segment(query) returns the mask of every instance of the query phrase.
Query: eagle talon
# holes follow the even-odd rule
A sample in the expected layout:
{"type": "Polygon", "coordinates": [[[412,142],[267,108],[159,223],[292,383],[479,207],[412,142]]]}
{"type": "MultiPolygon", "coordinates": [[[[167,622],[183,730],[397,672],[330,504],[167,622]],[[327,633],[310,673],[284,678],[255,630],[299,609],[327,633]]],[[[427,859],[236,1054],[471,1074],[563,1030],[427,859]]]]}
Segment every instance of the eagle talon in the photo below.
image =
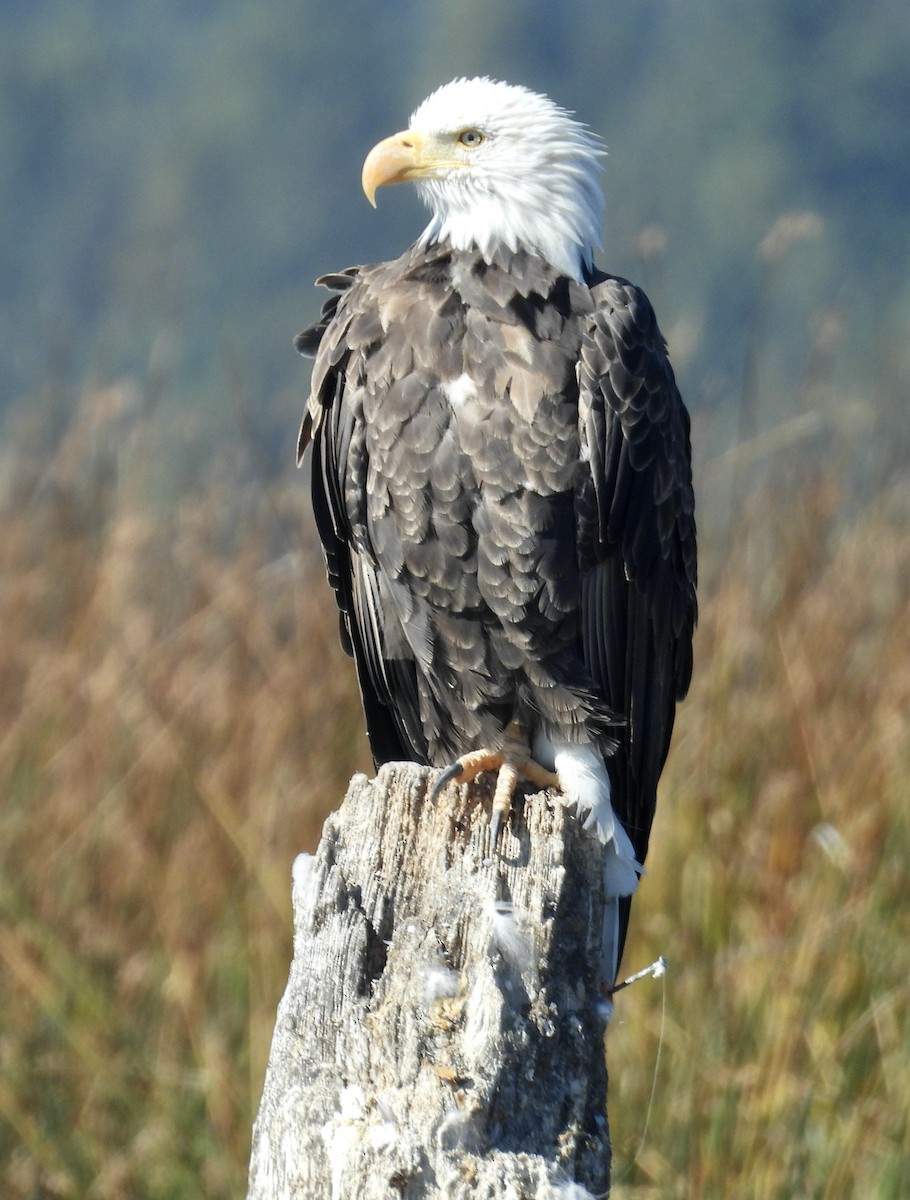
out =
{"type": "Polygon", "coordinates": [[[433,786],[430,793],[430,800],[435,801],[439,796],[444,788],[450,783],[460,778],[464,773],[464,764],[459,760],[457,760],[442,771],[433,786]]]}
{"type": "Polygon", "coordinates": [[[508,758],[503,758],[498,774],[493,800],[490,824],[490,833],[491,847],[495,848],[498,840],[498,836],[501,828],[510,815],[512,806],[512,798],[519,782],[519,769],[515,762],[508,758]]]}
{"type": "Polygon", "coordinates": [[[490,821],[490,845],[495,848],[502,828],[511,813],[513,796],[520,781],[524,780],[540,787],[559,787],[559,781],[554,773],[546,770],[523,753],[507,753],[484,750],[477,750],[463,755],[440,773],[430,793],[430,799],[435,800],[448,783],[456,780],[466,783],[473,782],[481,773],[495,771],[497,775],[490,821]]]}
{"type": "Polygon", "coordinates": [[[491,849],[495,851],[498,841],[499,835],[503,822],[504,813],[494,807],[491,815],[489,827],[490,845],[491,849]]]}

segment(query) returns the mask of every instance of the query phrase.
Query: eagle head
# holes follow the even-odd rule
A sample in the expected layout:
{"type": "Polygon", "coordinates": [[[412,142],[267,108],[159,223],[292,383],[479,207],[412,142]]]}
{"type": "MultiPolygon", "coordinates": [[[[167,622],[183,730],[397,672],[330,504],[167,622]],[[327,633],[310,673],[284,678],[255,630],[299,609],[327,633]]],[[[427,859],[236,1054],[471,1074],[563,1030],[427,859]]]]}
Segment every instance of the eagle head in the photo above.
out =
{"type": "Polygon", "coordinates": [[[580,280],[584,266],[592,265],[593,246],[598,245],[604,201],[599,181],[603,149],[598,139],[583,125],[548,98],[522,87],[484,78],[459,78],[437,89],[413,112],[407,129],[381,141],[366,157],[362,175],[363,190],[373,205],[378,187],[412,180],[433,215],[421,239],[424,244],[447,239],[456,249],[475,248],[488,259],[500,244],[512,250],[522,247],[538,254],[567,275],[580,280]]]}

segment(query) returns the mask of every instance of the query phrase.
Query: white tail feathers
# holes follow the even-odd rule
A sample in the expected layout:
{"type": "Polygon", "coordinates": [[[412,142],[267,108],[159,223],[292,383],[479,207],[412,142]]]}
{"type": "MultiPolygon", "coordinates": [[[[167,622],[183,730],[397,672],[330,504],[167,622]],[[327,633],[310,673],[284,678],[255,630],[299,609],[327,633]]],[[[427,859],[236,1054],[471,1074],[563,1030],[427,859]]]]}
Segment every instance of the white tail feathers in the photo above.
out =
{"type": "Polygon", "coordinates": [[[604,846],[603,875],[606,900],[603,921],[601,948],[603,978],[613,983],[618,969],[620,930],[619,899],[633,894],[644,866],[636,859],[633,845],[612,807],[609,775],[601,754],[590,746],[574,745],[555,745],[541,734],[534,741],[534,756],[540,763],[552,764],[567,802],[574,805],[585,829],[593,832],[604,846]]]}
{"type": "Polygon", "coordinates": [[[604,874],[605,892],[612,896],[629,896],[636,890],[643,867],[635,858],[633,846],[623,827],[614,816],[615,826],[613,837],[605,847],[604,874]]]}
{"type": "Polygon", "coordinates": [[[541,761],[551,758],[566,799],[575,806],[586,830],[593,830],[605,847],[604,877],[607,893],[614,896],[627,896],[634,892],[643,867],[636,859],[632,843],[612,808],[609,776],[601,755],[591,747],[575,745],[555,746],[540,737],[535,743],[535,755],[541,761]]]}
{"type": "Polygon", "coordinates": [[[643,867],[636,859],[632,843],[612,807],[609,775],[601,755],[591,748],[582,746],[555,747],[554,762],[561,786],[568,800],[574,804],[586,830],[592,830],[604,845],[603,873],[605,897],[601,945],[601,970],[603,978],[612,983],[618,970],[620,947],[620,925],[619,898],[631,895],[636,889],[643,867]]]}

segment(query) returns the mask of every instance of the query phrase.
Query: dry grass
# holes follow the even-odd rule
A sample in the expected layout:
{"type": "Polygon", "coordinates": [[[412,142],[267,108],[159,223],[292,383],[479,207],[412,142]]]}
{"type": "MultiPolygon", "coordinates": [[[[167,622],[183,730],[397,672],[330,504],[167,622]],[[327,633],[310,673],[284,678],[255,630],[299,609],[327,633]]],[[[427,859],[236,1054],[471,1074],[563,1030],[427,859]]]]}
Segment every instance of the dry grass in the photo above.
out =
{"type": "Polygon", "coordinates": [[[348,782],[359,713],[325,596],[321,558],[301,551],[302,481],[268,492],[233,484],[243,470],[226,460],[198,490],[156,517],[141,499],[143,450],[152,435],[116,413],[122,396],[91,397],[48,466],[20,435],[17,462],[6,464],[6,502],[0,522],[3,728],[0,757],[5,802],[0,867],[0,978],[4,1000],[0,1024],[0,1168],[3,1196],[141,1197],[237,1195],[274,1017],[289,958],[289,879],[293,855],[315,844],[324,814],[348,782]]]}
{"type": "Polygon", "coordinates": [[[894,486],[849,522],[843,521],[833,480],[817,477],[785,493],[770,490],[754,502],[733,551],[704,600],[693,691],[682,711],[627,959],[630,965],[664,952],[672,963],[664,995],[656,982],[626,993],[611,1032],[613,1119],[618,1152],[617,1196],[631,1197],[886,1198],[910,1196],[910,980],[908,895],[910,746],[910,488],[894,486]],[[620,1165],[636,1152],[663,1021],[663,1047],[649,1132],[636,1167],[620,1165]]]}
{"type": "MultiPolygon", "coordinates": [[[[321,565],[304,524],[305,493],[299,476],[263,489],[225,452],[184,497],[153,509],[143,465],[161,442],[118,389],[86,398],[75,421],[56,440],[34,414],[7,429],[0,473],[0,577],[3,820],[0,844],[0,1192],[5,1197],[224,1197],[242,1194],[251,1125],[290,949],[289,872],[294,853],[313,846],[324,814],[366,759],[352,672],[342,658],[321,565]]],[[[910,715],[910,496],[893,487],[848,520],[831,476],[767,494],[743,515],[733,553],[709,552],[695,687],[683,710],[627,961],[630,969],[662,952],[671,960],[660,1067],[648,1135],[635,1163],[661,1023],[661,984],[643,982],[623,995],[609,1036],[618,1197],[901,1197],[908,1194],[910,1045],[907,890],[910,715]]]]}

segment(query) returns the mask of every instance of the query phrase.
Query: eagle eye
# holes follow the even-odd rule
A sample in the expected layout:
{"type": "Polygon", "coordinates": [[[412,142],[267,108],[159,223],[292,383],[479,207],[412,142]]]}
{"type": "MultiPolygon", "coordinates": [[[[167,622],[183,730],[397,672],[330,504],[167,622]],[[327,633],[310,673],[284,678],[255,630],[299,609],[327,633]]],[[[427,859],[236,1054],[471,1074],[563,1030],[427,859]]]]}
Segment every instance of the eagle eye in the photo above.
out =
{"type": "Polygon", "coordinates": [[[468,128],[461,131],[457,137],[458,144],[463,147],[469,149],[474,149],[483,143],[484,139],[484,134],[480,131],[474,128],[468,128]]]}

